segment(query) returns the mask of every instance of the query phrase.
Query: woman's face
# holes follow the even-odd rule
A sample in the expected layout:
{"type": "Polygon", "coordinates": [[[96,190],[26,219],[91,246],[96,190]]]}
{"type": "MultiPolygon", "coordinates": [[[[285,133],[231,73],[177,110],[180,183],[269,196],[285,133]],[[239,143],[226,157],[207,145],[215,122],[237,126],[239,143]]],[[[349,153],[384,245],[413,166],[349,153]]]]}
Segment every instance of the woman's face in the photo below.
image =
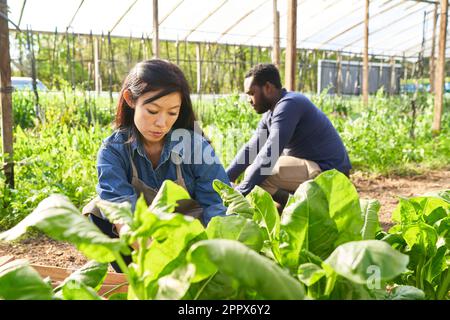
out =
{"type": "Polygon", "coordinates": [[[160,91],[151,91],[140,96],[134,103],[130,104],[135,111],[134,116],[134,123],[146,142],[151,143],[161,142],[166,134],[170,131],[172,127],[178,118],[181,106],[181,94],[178,92],[171,93],[151,102],[146,102],[160,91]]]}

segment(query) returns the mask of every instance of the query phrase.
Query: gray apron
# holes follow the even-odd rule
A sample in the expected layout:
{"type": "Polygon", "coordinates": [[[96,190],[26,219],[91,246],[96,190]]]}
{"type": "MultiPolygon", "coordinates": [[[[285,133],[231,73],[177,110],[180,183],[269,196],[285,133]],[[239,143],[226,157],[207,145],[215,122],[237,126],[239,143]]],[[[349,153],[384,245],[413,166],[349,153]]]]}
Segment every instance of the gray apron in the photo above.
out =
{"type": "MultiPolygon", "coordinates": [[[[152,203],[158,191],[148,186],[140,179],[139,179],[136,167],[132,158],[130,148],[129,151],[130,162],[132,167],[132,178],[131,183],[134,188],[138,198],[142,193],[148,206],[152,203]]],[[[192,199],[185,199],[183,200],[179,200],[175,212],[181,213],[199,219],[202,217],[203,209],[198,203],[198,202],[192,199]]],[[[91,214],[103,219],[100,209],[96,206],[96,202],[101,198],[97,196],[88,203],[82,210],[82,214],[87,216],[91,214]]],[[[188,191],[183,178],[181,168],[181,160],[178,154],[173,153],[171,154],[177,158],[176,167],[176,179],[175,183],[179,185],[188,191]]]]}

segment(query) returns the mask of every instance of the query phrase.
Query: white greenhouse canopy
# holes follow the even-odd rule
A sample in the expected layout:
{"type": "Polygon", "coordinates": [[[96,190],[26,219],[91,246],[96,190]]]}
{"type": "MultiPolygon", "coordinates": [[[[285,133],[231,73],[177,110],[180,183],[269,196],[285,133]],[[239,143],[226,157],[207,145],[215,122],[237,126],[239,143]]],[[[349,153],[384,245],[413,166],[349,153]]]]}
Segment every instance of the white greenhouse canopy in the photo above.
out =
{"type": "MultiPolygon", "coordinates": [[[[270,47],[273,43],[273,0],[160,0],[158,5],[159,35],[160,40],[221,43],[263,46],[270,47]]],[[[110,32],[112,36],[133,37],[152,37],[153,23],[153,0],[9,0],[9,19],[21,29],[29,28],[34,31],[55,32],[55,28],[60,32],[87,34],[91,32],[98,35],[110,32]]],[[[433,11],[438,1],[402,0],[371,0],[369,11],[369,54],[376,55],[417,57],[422,48],[425,56],[430,56],[433,28],[433,11]]],[[[334,50],[359,54],[363,53],[363,37],[365,0],[298,0],[297,15],[297,48],[334,50]]],[[[286,47],[287,13],[287,0],[277,0],[277,7],[280,14],[280,44],[282,48],[286,47]]],[[[437,48],[439,28],[439,10],[438,13],[436,43],[437,48]]],[[[10,22],[10,29],[14,30],[15,26],[10,22]]],[[[450,52],[447,47],[447,57],[450,52]]]]}

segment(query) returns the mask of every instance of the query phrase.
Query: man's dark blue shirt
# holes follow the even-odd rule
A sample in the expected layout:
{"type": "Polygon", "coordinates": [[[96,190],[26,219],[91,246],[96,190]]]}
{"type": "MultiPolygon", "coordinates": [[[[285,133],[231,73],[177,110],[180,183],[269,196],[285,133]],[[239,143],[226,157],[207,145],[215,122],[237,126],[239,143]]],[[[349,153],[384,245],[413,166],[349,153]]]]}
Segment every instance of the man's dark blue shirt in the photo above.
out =
{"type": "Polygon", "coordinates": [[[316,162],[322,171],[336,169],[348,175],[351,165],[346,149],[338,133],[326,115],[319,109],[305,96],[299,93],[282,90],[282,95],[274,109],[266,112],[259,123],[256,131],[248,143],[244,145],[228,168],[227,173],[231,181],[235,180],[246,168],[250,166],[245,179],[236,189],[245,195],[249,193],[254,187],[264,181],[269,175],[267,168],[273,167],[280,155],[292,156],[316,162]]]}

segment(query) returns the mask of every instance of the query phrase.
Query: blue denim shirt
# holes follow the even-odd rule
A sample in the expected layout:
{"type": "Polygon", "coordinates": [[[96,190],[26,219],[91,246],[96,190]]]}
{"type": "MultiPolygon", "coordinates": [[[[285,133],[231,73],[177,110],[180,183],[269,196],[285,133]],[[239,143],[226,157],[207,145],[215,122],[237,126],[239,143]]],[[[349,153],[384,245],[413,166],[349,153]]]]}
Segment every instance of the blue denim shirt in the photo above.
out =
{"type": "MultiPolygon", "coordinates": [[[[164,181],[168,179],[174,181],[176,180],[176,166],[171,159],[171,152],[176,152],[182,160],[181,169],[186,186],[192,199],[196,200],[203,209],[203,224],[207,225],[212,217],[219,215],[225,215],[226,210],[220,197],[212,187],[213,180],[218,179],[230,186],[230,181],[223,167],[211,146],[201,135],[186,129],[180,129],[171,131],[165,136],[163,149],[156,169],[154,169],[151,162],[147,156],[143,146],[138,140],[133,141],[130,145],[139,179],[152,188],[159,189],[164,181]],[[180,130],[184,135],[180,138],[180,130]]],[[[137,201],[137,195],[134,188],[131,184],[132,170],[126,141],[128,141],[129,131],[118,130],[104,140],[97,156],[97,164],[98,182],[96,190],[101,199],[113,202],[122,202],[127,201],[131,203],[133,212],[137,201]]]]}

